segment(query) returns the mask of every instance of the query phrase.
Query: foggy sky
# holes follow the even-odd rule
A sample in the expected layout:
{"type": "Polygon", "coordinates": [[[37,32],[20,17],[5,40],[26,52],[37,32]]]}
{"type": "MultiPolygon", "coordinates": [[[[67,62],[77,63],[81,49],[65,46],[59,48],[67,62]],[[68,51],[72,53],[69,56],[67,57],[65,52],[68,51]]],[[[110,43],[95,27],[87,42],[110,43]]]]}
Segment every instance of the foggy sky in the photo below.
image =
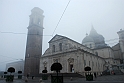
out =
{"type": "MultiPolygon", "coordinates": [[[[31,14],[31,10],[35,7],[39,7],[40,8],[44,11],[43,15],[45,16],[43,25],[44,27],[44,35],[52,35],[55,28],[69,0],[0,0],[0,50],[0,71],[5,69],[5,64],[13,61],[17,61],[21,59],[24,59],[25,53],[27,35],[27,28],[29,24],[29,15],[31,14]],[[24,34],[12,34],[14,33],[26,33],[24,34]],[[3,32],[14,32],[12,33],[1,33],[3,32]]],[[[89,34],[92,25],[96,30],[99,34],[103,35],[105,39],[105,41],[113,39],[118,38],[118,37],[117,33],[120,29],[124,29],[124,0],[71,0],[54,34],[55,35],[57,34],[65,36],[74,40],[80,43],[81,43],[87,32],[89,34]]],[[[48,47],[48,41],[53,37],[49,36],[44,36],[43,39],[43,53],[48,47]]],[[[118,39],[116,40],[107,42],[105,42],[111,46],[112,46],[118,43],[118,39]]]]}

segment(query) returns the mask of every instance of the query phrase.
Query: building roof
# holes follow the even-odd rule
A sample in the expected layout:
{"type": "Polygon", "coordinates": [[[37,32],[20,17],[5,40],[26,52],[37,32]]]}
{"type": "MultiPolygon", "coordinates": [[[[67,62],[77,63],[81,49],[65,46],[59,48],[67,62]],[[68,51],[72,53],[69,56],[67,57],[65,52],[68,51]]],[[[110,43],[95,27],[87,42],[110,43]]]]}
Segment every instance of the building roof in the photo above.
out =
{"type": "Polygon", "coordinates": [[[83,39],[82,44],[88,42],[94,42],[94,40],[89,36],[87,36],[83,39]]]}
{"type": "Polygon", "coordinates": [[[90,32],[90,34],[83,39],[82,44],[87,43],[91,43],[92,41],[95,45],[95,48],[106,47],[108,45],[105,44],[104,37],[101,35],[97,33],[97,32],[93,27],[93,25],[90,32]]]}
{"type": "MultiPolygon", "coordinates": [[[[91,49],[83,45],[82,44],[75,41],[67,37],[56,34],[48,43],[50,43],[56,41],[55,39],[54,41],[55,37],[59,37],[61,39],[65,38],[72,41],[85,47],[89,49],[91,49]]],[[[57,40],[58,40],[58,39],[57,38],[57,40]]]]}

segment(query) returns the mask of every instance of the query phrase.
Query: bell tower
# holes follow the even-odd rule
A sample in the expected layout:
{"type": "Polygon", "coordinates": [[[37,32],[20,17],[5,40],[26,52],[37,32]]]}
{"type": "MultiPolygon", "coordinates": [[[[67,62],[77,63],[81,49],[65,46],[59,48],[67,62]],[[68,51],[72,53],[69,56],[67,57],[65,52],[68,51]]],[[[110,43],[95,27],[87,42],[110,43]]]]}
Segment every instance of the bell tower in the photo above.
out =
{"type": "Polygon", "coordinates": [[[42,54],[42,46],[43,30],[43,21],[44,17],[43,14],[43,10],[39,9],[41,8],[36,7],[31,10],[31,15],[29,16],[30,18],[29,25],[27,29],[28,29],[27,42],[26,47],[25,60],[24,71],[24,75],[28,75],[27,74],[36,76],[40,73],[39,72],[40,58],[42,54]]]}
{"type": "Polygon", "coordinates": [[[121,31],[117,32],[119,36],[119,42],[121,50],[122,55],[123,59],[122,57],[123,61],[124,64],[124,30],[120,29],[120,30],[121,31]]]}

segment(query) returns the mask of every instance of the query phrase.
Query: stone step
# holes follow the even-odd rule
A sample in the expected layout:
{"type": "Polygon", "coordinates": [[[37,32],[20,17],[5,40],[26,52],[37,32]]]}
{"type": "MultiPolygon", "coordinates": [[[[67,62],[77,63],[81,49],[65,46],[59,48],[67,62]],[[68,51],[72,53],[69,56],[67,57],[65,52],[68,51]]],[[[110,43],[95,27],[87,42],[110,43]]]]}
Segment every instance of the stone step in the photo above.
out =
{"type": "Polygon", "coordinates": [[[120,70],[113,70],[116,75],[123,75],[124,73],[120,70]]]}
{"type": "MultiPolygon", "coordinates": [[[[63,75],[65,77],[85,77],[83,75],[76,73],[59,73],[58,75],[62,76],[63,75]]],[[[46,73],[50,76],[52,75],[55,76],[58,74],[54,73],[46,73]]],[[[41,77],[43,75],[41,74],[37,77],[41,77]]]]}

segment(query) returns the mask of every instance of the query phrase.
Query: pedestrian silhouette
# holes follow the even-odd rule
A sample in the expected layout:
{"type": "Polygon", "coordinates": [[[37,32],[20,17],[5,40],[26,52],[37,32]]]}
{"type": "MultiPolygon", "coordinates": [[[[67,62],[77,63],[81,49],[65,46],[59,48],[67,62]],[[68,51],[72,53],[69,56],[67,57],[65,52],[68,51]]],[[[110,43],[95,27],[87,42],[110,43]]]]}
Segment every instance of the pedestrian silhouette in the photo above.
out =
{"type": "Polygon", "coordinates": [[[27,74],[27,79],[29,76],[29,74],[27,74]]]}
{"type": "Polygon", "coordinates": [[[32,76],[32,79],[34,79],[34,76],[32,76]]]}
{"type": "Polygon", "coordinates": [[[94,75],[96,79],[96,71],[94,74],[94,75]]]}

